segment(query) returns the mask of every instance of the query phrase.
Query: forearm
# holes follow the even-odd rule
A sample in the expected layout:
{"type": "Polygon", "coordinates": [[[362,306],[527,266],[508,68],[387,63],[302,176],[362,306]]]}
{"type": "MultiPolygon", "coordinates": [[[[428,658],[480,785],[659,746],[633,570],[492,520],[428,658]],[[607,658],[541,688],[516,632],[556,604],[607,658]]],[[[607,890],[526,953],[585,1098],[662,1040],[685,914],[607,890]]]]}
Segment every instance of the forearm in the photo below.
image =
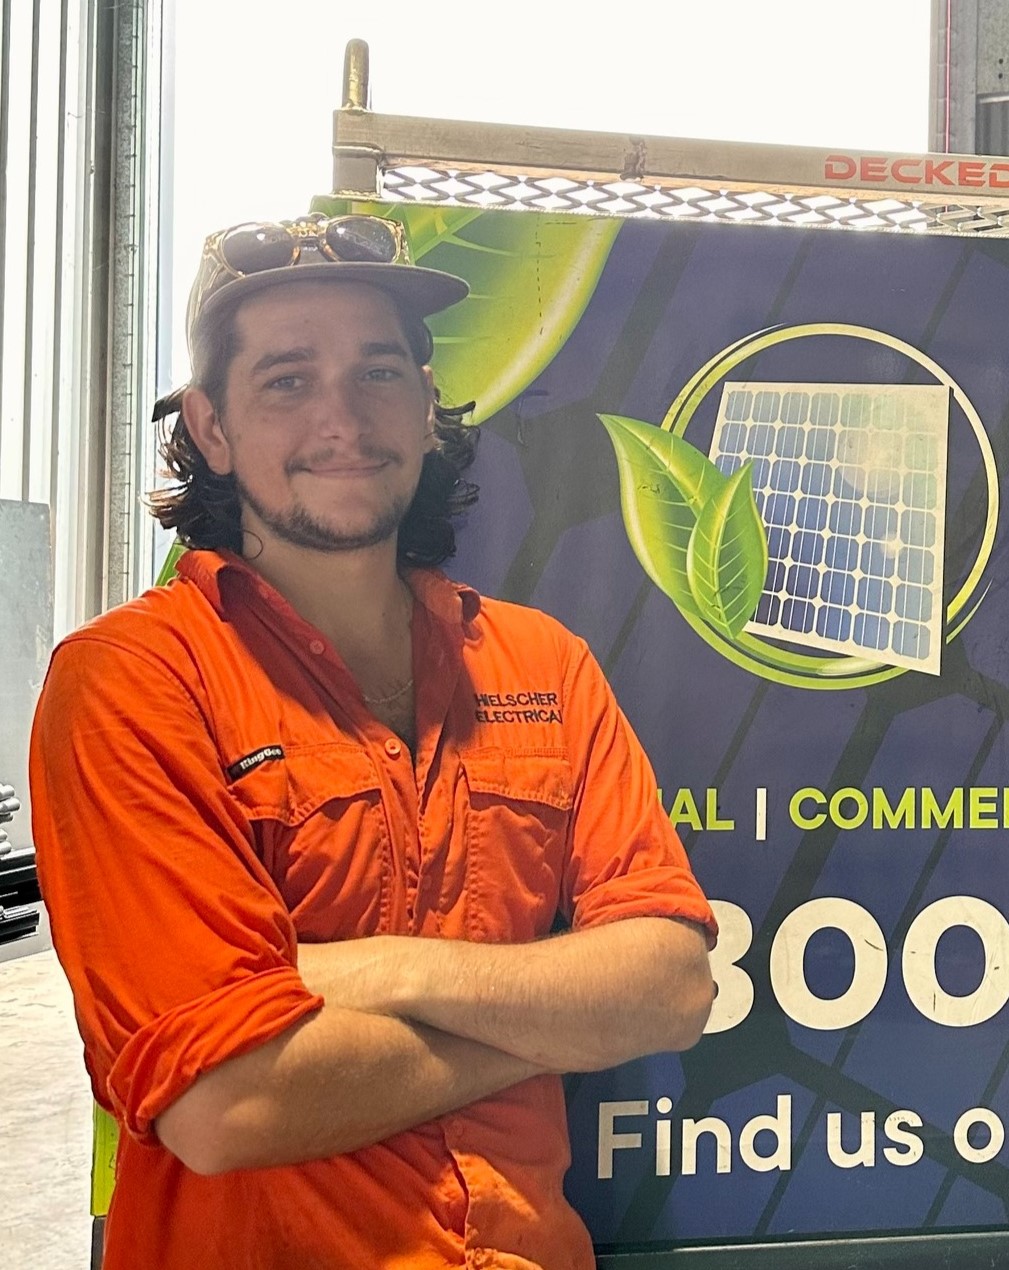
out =
{"type": "Polygon", "coordinates": [[[359,1149],[539,1074],[542,1069],[513,1055],[470,1040],[395,1018],[329,1006],[268,1043],[229,1061],[199,1078],[157,1121],[157,1132],[164,1145],[197,1173],[217,1173],[235,1169],[301,1163],[359,1149]]]}
{"type": "Polygon", "coordinates": [[[692,924],[661,918],[637,918],[543,941],[517,945],[492,945],[441,940],[386,937],[299,949],[299,967],[308,986],[332,1000],[358,1008],[385,1011],[496,1048],[553,1071],[598,1070],[655,1051],[685,1049],[695,1043],[708,1016],[713,993],[704,934],[692,924]]]}
{"type": "Polygon", "coordinates": [[[499,1045],[522,1058],[558,1071],[599,1070],[655,1051],[688,1049],[698,1038],[710,1008],[711,984],[703,938],[694,929],[663,919],[636,919],[535,943],[510,946],[435,943],[429,940],[407,981],[411,996],[404,1009],[405,1016],[486,1044],[499,1045]]]}

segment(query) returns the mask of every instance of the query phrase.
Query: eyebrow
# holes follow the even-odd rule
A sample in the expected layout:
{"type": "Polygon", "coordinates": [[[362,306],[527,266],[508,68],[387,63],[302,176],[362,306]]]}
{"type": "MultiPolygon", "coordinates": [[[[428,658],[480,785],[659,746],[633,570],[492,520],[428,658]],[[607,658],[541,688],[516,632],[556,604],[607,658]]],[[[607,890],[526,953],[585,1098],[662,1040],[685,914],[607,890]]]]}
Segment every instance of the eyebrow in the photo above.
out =
{"type": "MultiPolygon", "coordinates": [[[[260,374],[280,365],[293,364],[316,360],[319,353],[312,347],[298,347],[290,349],[265,353],[252,368],[252,374],[260,374]]],[[[365,358],[385,356],[392,356],[410,361],[410,354],[403,344],[397,341],[379,341],[366,343],[361,346],[360,355],[365,358]]]]}
{"type": "Polygon", "coordinates": [[[394,356],[410,361],[410,354],[404,345],[397,341],[382,341],[380,342],[370,342],[361,346],[361,353],[363,357],[394,356]]]}
{"type": "Polygon", "coordinates": [[[254,375],[268,370],[278,365],[297,363],[314,360],[317,356],[316,349],[302,347],[266,353],[256,362],[252,369],[254,375]]]}

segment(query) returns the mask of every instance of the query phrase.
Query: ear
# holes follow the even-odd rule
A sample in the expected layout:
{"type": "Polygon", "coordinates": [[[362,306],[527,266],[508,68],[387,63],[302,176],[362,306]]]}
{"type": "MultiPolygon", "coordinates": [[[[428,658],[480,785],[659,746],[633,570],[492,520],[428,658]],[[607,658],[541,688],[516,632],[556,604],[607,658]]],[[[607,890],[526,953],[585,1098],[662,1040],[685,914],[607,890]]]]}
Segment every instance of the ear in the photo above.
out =
{"type": "Polygon", "coordinates": [[[220,418],[206,393],[198,387],[191,387],[185,391],[182,401],[182,412],[188,432],[210,468],[216,475],[226,475],[232,471],[231,448],[220,418]]]}
{"type": "Polygon", "coordinates": [[[427,412],[425,422],[425,452],[431,451],[438,448],[439,442],[435,432],[436,420],[435,410],[436,400],[436,393],[432,371],[428,365],[420,369],[427,396],[427,412]]]}

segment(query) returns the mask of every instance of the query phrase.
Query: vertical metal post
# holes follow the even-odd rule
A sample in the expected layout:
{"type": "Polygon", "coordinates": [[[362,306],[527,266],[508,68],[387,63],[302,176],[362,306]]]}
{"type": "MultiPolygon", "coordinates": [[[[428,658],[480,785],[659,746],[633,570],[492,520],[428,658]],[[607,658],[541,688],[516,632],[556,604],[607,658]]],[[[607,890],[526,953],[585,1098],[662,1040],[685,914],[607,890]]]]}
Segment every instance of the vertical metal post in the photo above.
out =
{"type": "MultiPolygon", "coordinates": [[[[64,303],[64,272],[62,266],[67,226],[64,211],[66,191],[67,129],[65,125],[68,99],[69,7],[71,0],[62,0],[59,47],[60,80],[57,111],[59,123],[57,142],[54,252],[56,263],[52,296],[53,326],[53,372],[49,388],[52,426],[58,435],[60,411],[61,363],[64,352],[61,317],[64,303]]],[[[58,441],[50,446],[49,461],[49,501],[51,510],[56,508],[59,476],[60,447],[58,441]]]]}
{"type": "Polygon", "coordinates": [[[1000,155],[1009,153],[1009,9],[1004,0],[932,0],[932,72],[930,90],[930,146],[935,151],[1000,155]]]}
{"type": "Polygon", "coordinates": [[[36,236],[38,173],[38,110],[39,100],[41,0],[34,0],[32,15],[32,32],[30,102],[31,134],[29,140],[29,166],[26,254],[25,313],[25,339],[23,385],[23,412],[21,458],[21,499],[28,502],[30,495],[31,461],[34,417],[33,410],[34,365],[33,350],[35,298],[36,236]]]}
{"type": "MultiPolygon", "coordinates": [[[[333,191],[338,194],[366,199],[375,199],[381,192],[379,165],[381,152],[373,147],[342,143],[340,135],[340,110],[334,113],[333,168],[333,191]]],[[[369,51],[366,41],[355,39],[348,42],[345,53],[342,100],[344,110],[366,111],[370,106],[369,51]]]]}
{"type": "MultiPolygon", "coordinates": [[[[11,0],[0,0],[0,413],[3,406],[2,394],[3,380],[6,274],[6,236],[8,189],[8,158],[10,99],[11,25],[11,0]]],[[[5,457],[0,452],[0,462],[5,457]]]]}
{"type": "Polygon", "coordinates": [[[366,110],[370,109],[370,55],[367,43],[359,39],[352,39],[347,43],[344,62],[342,104],[344,109],[355,109],[366,110]]]}
{"type": "Polygon", "coordinates": [[[976,151],[975,119],[977,93],[979,6],[985,0],[932,0],[932,72],[930,86],[930,148],[936,152],[971,153],[976,151]]]}
{"type": "Polygon", "coordinates": [[[983,0],[980,6],[977,40],[976,102],[975,117],[975,148],[978,152],[1001,155],[1009,152],[1009,11],[1004,0],[983,0]]]}
{"type": "Polygon", "coordinates": [[[172,289],[169,281],[173,273],[172,205],[174,185],[175,115],[175,20],[176,0],[162,0],[161,97],[160,126],[161,133],[159,197],[158,276],[167,282],[157,295],[157,358],[156,387],[158,396],[170,388],[173,374],[172,362],[173,324],[172,289]]]}
{"type": "Polygon", "coordinates": [[[138,526],[146,465],[144,416],[153,398],[155,355],[150,309],[157,282],[159,131],[146,125],[158,120],[160,96],[161,3],[156,0],[131,0],[116,7],[111,226],[111,266],[108,332],[109,356],[106,410],[106,476],[105,554],[102,607],[109,607],[130,598],[138,581],[138,526]]]}
{"type": "Polygon", "coordinates": [[[81,281],[80,305],[84,324],[81,358],[88,402],[80,448],[80,490],[84,499],[78,526],[81,577],[77,603],[78,617],[92,617],[104,609],[107,450],[106,425],[108,402],[108,340],[111,269],[109,259],[112,182],[112,126],[115,90],[117,7],[95,3],[89,13],[87,75],[84,98],[92,110],[84,145],[84,157],[90,177],[81,229],[86,272],[81,281]]]}
{"type": "Polygon", "coordinates": [[[31,72],[2,82],[19,128],[23,168],[17,171],[7,235],[0,237],[23,261],[24,295],[8,284],[6,324],[0,348],[24,364],[18,385],[8,372],[6,388],[19,392],[20,436],[8,427],[9,454],[3,456],[9,496],[48,503],[52,513],[56,635],[60,635],[100,609],[102,603],[105,451],[104,424],[108,267],[109,152],[113,8],[102,0],[47,0],[26,7],[33,24],[20,27],[24,50],[10,49],[15,62],[31,72]],[[9,231],[14,221],[20,225],[16,236],[9,231]]]}

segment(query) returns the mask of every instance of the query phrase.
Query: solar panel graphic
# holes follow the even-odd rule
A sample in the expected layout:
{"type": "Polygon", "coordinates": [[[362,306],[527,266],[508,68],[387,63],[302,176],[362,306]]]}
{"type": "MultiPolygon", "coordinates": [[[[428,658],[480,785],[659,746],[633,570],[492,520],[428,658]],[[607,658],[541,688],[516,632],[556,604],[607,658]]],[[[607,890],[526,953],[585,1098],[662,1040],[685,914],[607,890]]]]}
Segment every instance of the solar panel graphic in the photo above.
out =
{"type": "Polygon", "coordinates": [[[768,534],[769,568],[757,611],[745,629],[807,647],[867,658],[883,664],[939,674],[943,631],[943,572],[949,393],[944,386],[813,383],[725,382],[709,457],[726,476],[751,460],[755,499],[768,534]]]}

